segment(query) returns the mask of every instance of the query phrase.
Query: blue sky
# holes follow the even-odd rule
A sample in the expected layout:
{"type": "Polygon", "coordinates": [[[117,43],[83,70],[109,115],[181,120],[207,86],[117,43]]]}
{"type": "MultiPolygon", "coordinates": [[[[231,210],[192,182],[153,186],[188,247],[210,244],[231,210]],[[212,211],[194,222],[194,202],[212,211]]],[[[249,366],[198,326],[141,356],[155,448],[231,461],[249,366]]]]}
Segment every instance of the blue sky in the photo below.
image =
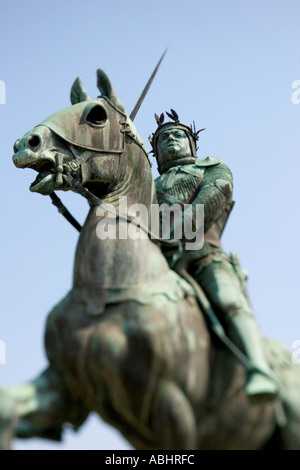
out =
{"type": "MultiPolygon", "coordinates": [[[[5,105],[0,95],[0,139],[2,161],[1,192],[1,278],[0,339],[6,346],[6,365],[0,364],[0,384],[17,384],[32,378],[44,369],[46,362],[43,346],[43,334],[46,315],[70,288],[77,233],[57,212],[48,198],[30,193],[28,188],[34,177],[33,172],[17,170],[11,162],[13,142],[51,114],[69,105],[70,86],[79,74],[90,97],[97,96],[96,69],[100,67],[106,71],[120,99],[129,113],[132,109],[162,52],[168,47],[167,56],[134,122],[149,151],[148,135],[155,130],[154,114],[174,108],[184,123],[189,124],[194,120],[198,128],[207,128],[200,136],[198,157],[219,156],[231,168],[234,178],[234,196],[236,204],[223,237],[224,249],[238,253],[243,266],[249,270],[249,290],[256,318],[264,334],[279,339],[291,348],[294,341],[300,339],[299,307],[298,302],[300,251],[298,242],[299,224],[299,196],[300,104],[292,103],[292,83],[300,78],[300,35],[299,28],[300,4],[298,0],[154,0],[133,1],[55,0],[51,2],[31,0],[0,0],[0,80],[6,84],[5,105]]],[[[16,449],[127,449],[131,448],[118,433],[92,415],[77,434],[67,431],[62,445],[36,439],[15,442],[16,449]]],[[[74,194],[63,194],[62,199],[81,222],[86,218],[87,203],[74,194]]],[[[156,164],[153,159],[153,174],[157,176],[156,164]]]]}

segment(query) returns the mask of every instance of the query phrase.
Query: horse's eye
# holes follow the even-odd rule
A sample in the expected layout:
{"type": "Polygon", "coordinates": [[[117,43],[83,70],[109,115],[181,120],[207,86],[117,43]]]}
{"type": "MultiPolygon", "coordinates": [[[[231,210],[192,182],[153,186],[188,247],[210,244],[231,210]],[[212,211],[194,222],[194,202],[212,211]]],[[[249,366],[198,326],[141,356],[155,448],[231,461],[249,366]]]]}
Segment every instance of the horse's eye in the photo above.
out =
{"type": "Polygon", "coordinates": [[[93,125],[99,126],[104,124],[107,120],[107,114],[105,109],[100,105],[95,105],[87,114],[85,118],[86,122],[87,122],[93,125]]]}

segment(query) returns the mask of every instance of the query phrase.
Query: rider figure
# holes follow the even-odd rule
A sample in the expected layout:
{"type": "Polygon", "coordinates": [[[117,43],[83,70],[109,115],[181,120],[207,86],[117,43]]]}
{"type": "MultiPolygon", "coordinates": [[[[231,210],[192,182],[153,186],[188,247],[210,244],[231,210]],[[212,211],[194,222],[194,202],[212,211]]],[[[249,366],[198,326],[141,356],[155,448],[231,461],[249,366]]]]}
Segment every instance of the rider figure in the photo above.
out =
{"type": "MultiPolygon", "coordinates": [[[[245,389],[247,395],[252,399],[271,400],[277,396],[278,389],[265,358],[261,342],[261,335],[254,317],[245,286],[245,278],[236,257],[227,255],[222,248],[220,238],[233,204],[232,199],[232,191],[233,187],[231,170],[218,158],[212,157],[197,160],[196,147],[199,131],[180,123],[176,112],[172,110],[167,114],[173,121],[164,122],[164,115],[155,115],[158,127],[149,139],[158,164],[159,177],[155,181],[159,205],[165,203],[171,205],[176,201],[193,206],[200,204],[204,204],[204,242],[201,248],[192,254],[192,258],[188,262],[188,271],[204,291],[221,321],[225,323],[227,331],[233,331],[243,350],[254,366],[254,370],[248,374],[245,389]]],[[[184,224],[182,218],[179,223],[184,224]]],[[[195,220],[191,220],[195,225],[195,220]]]]}

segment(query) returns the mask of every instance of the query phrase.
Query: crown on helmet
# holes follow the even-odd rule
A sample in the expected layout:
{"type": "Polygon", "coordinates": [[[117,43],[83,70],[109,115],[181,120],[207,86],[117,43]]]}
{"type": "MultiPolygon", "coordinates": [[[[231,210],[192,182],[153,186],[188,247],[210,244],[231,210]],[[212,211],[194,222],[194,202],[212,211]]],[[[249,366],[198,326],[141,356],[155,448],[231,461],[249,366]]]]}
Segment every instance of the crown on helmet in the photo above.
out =
{"type": "Polygon", "coordinates": [[[193,125],[187,126],[181,123],[180,122],[177,112],[172,109],[170,113],[166,112],[167,116],[173,121],[164,122],[165,117],[163,112],[159,117],[156,113],[154,114],[158,127],[154,133],[149,138],[150,143],[152,147],[152,152],[158,159],[157,148],[157,143],[159,135],[169,127],[175,127],[183,130],[186,134],[189,140],[191,148],[191,152],[194,157],[196,157],[197,149],[197,142],[199,138],[199,133],[206,129],[204,128],[197,131],[196,130],[194,121],[193,125]]]}

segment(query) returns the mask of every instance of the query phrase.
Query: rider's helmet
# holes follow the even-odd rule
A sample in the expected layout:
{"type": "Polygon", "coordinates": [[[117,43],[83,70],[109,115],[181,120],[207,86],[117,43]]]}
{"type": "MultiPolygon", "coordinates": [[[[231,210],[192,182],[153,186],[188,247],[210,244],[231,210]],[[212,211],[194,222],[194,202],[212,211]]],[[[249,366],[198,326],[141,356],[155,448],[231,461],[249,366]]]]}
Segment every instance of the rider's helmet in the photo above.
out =
{"type": "Polygon", "coordinates": [[[164,132],[166,129],[173,128],[179,129],[184,131],[189,141],[191,153],[190,156],[184,158],[189,160],[188,164],[189,163],[193,163],[197,158],[197,142],[199,138],[198,134],[205,129],[201,129],[196,131],[195,127],[195,123],[189,126],[180,123],[178,115],[172,108],[171,113],[165,112],[173,121],[164,122],[164,112],[159,116],[155,113],[155,118],[158,126],[155,132],[149,138],[152,148],[152,152],[157,160],[158,166],[158,170],[161,174],[165,171],[164,166],[168,168],[170,167],[170,164],[166,165],[161,161],[157,146],[158,139],[162,132],[164,132]]]}

